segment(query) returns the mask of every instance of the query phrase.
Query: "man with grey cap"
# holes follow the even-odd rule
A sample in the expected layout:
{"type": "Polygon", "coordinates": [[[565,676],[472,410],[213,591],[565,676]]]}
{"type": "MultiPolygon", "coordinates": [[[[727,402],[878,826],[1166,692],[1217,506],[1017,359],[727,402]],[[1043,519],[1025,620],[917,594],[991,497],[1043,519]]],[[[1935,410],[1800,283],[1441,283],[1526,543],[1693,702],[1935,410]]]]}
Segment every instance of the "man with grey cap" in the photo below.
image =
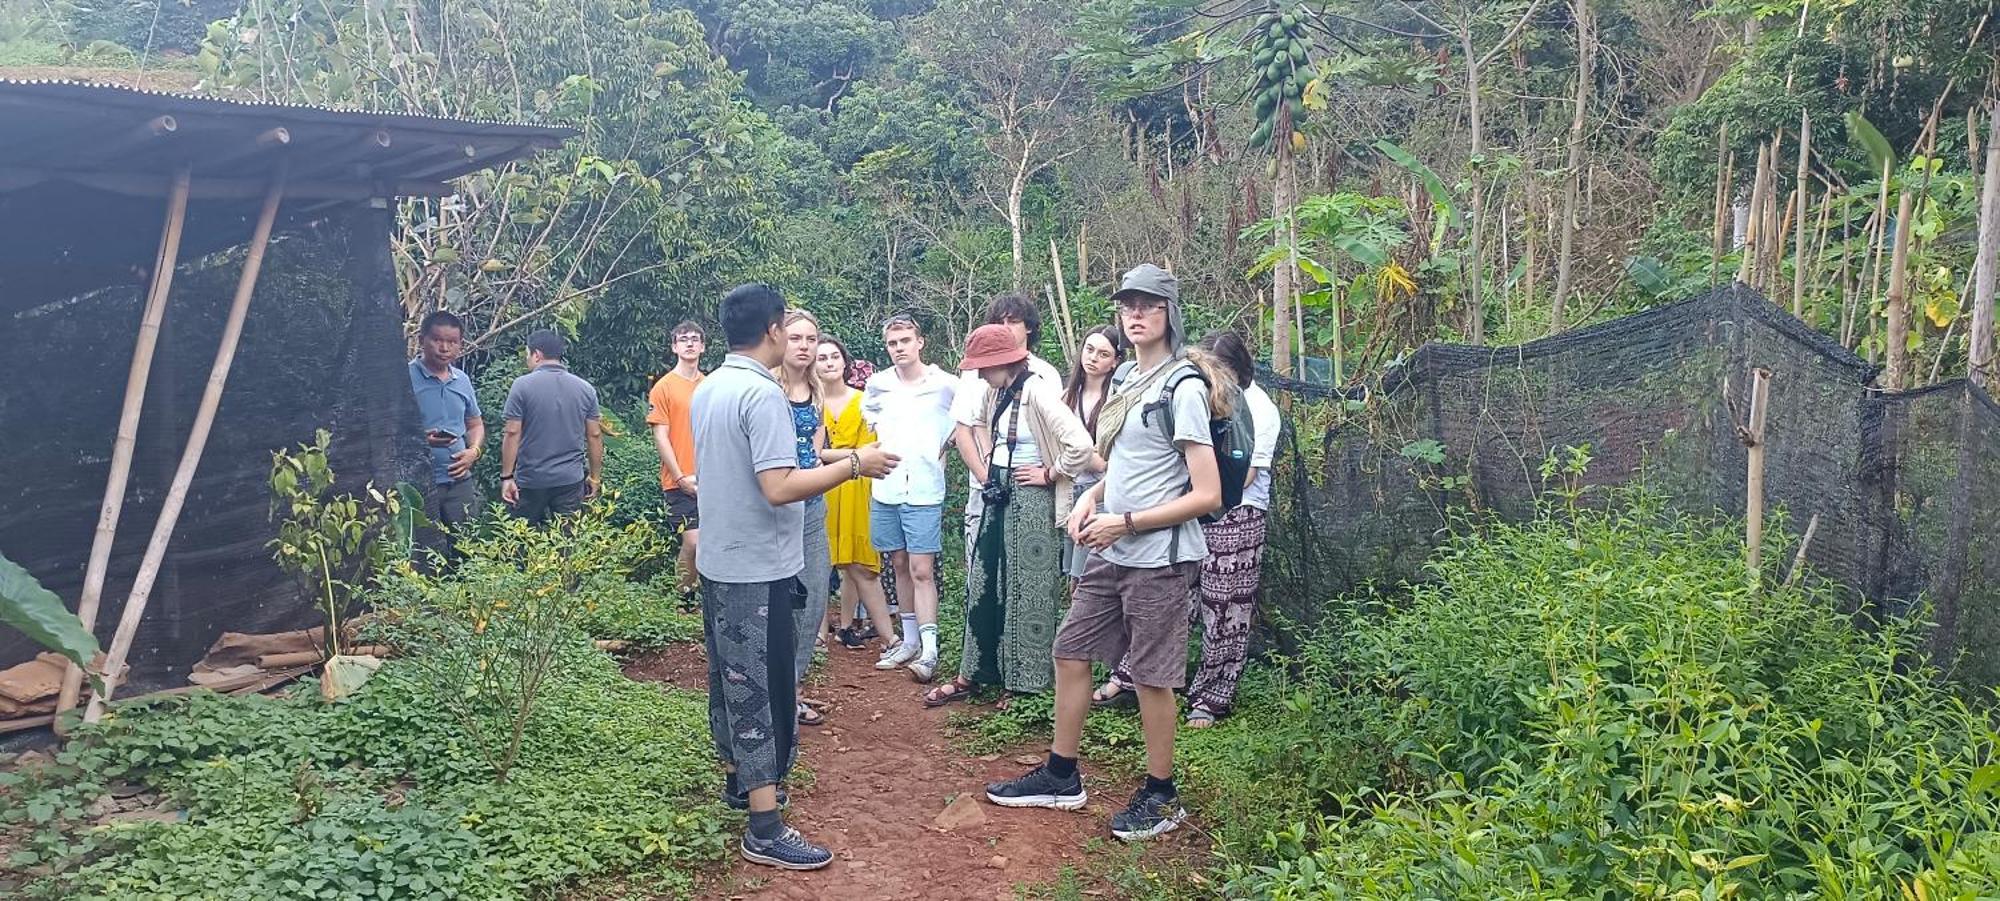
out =
{"type": "Polygon", "coordinates": [[[1121,329],[1136,351],[1135,369],[1107,400],[1099,415],[1098,448],[1109,463],[1103,480],[1078,500],[1067,524],[1071,537],[1091,552],[1068,613],[1054,640],[1056,703],[1053,742],[1046,762],[1021,777],[987,786],[987,799],[1001,806],[1080,810],[1087,799],[1076,763],[1082,727],[1091,704],[1091,662],[1128,662],[1138,693],[1147,752],[1147,778],[1126,809],[1111,818],[1113,835],[1128,841],[1152,838],[1176,828],[1185,817],[1173,781],[1173,739],[1179,713],[1174,691],[1185,684],[1191,595],[1207,548],[1197,519],[1220,508],[1223,494],[1209,429],[1212,408],[1225,409],[1229,396],[1210,392],[1223,383],[1187,356],[1176,277],[1155,265],[1143,264],[1127,273],[1114,297],[1121,329]]]}

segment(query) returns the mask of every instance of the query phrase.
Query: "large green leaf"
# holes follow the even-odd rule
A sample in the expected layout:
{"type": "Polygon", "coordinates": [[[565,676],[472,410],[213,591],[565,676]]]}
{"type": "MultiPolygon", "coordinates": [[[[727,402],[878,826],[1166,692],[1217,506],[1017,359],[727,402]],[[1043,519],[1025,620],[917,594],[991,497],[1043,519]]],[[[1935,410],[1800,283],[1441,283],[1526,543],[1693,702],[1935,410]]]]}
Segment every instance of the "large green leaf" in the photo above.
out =
{"type": "Polygon", "coordinates": [[[21,632],[41,646],[61,654],[86,669],[99,650],[98,642],[56,595],[45,588],[23,568],[0,555],[0,621],[21,632]]]}
{"type": "Polygon", "coordinates": [[[1872,167],[1871,173],[1879,178],[1886,169],[1893,169],[1895,162],[1895,154],[1889,142],[1876,127],[1857,111],[1850,111],[1845,114],[1845,120],[1850,136],[1868,153],[1872,167]]]}
{"type": "Polygon", "coordinates": [[[1438,174],[1411,153],[1392,142],[1384,139],[1376,141],[1373,147],[1392,161],[1419,177],[1431,199],[1438,209],[1445,213],[1450,223],[1455,227],[1462,227],[1463,221],[1453,201],[1452,195],[1438,174]]]}

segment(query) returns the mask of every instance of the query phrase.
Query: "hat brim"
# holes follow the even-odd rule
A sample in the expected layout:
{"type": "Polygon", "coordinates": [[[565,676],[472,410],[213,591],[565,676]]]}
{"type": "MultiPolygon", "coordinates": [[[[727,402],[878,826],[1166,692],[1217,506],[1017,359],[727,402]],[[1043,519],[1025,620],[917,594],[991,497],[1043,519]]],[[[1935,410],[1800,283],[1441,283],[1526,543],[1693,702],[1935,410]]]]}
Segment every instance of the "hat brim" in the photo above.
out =
{"type": "Polygon", "coordinates": [[[1129,296],[1138,295],[1165,303],[1170,302],[1173,298],[1139,287],[1122,288],[1110,297],[1114,302],[1129,296]]]}
{"type": "Polygon", "coordinates": [[[961,370],[974,370],[1009,365],[1023,361],[1028,357],[1028,351],[1024,348],[1014,348],[1003,351],[998,351],[976,356],[969,356],[960,361],[961,370]]]}

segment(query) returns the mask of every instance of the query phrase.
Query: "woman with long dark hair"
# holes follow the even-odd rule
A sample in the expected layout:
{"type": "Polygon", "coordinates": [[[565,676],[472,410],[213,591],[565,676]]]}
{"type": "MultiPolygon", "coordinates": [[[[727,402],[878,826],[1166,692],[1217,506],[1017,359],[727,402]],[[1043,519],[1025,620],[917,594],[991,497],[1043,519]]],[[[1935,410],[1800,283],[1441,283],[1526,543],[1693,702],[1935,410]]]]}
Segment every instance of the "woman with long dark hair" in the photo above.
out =
{"type": "MultiPolygon", "coordinates": [[[[1079,418],[1094,441],[1097,433],[1099,415],[1113,389],[1113,375],[1126,356],[1125,341],[1115,326],[1103,326],[1087,333],[1063,390],[1063,403],[1079,418]]],[[[1065,555],[1065,572],[1071,579],[1080,578],[1087,555],[1087,551],[1064,535],[1063,539],[1065,555]]],[[[1101,473],[1092,472],[1080,475],[1075,479],[1074,494],[1078,498],[1101,478],[1101,473]]]]}
{"type": "MultiPolygon", "coordinates": [[[[847,626],[848,614],[855,609],[857,601],[865,608],[877,639],[895,642],[894,620],[890,618],[880,576],[881,557],[872,544],[870,528],[870,500],[873,480],[854,479],[827,493],[824,525],[828,533],[832,564],[840,575],[841,593],[830,613],[830,624],[845,647],[863,649],[867,642],[847,626]]],[[[820,335],[815,365],[827,444],[820,454],[828,464],[836,463],[877,439],[861,414],[862,393],[851,385],[854,361],[843,342],[830,335],[820,335]]]]}

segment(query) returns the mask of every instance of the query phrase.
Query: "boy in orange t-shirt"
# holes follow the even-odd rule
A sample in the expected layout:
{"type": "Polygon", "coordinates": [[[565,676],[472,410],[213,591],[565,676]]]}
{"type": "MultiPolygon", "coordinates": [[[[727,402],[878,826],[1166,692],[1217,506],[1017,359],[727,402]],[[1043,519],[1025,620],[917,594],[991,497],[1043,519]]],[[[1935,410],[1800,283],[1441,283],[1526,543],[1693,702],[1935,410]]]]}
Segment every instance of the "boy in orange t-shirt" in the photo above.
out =
{"type": "Polygon", "coordinates": [[[661,479],[669,528],[680,533],[683,539],[679,553],[678,585],[684,592],[692,589],[694,582],[694,556],[698,538],[697,482],[695,476],[695,449],[691,418],[691,400],[696,387],[704,377],[699,365],[706,346],[703,328],[691,321],[682,321],[671,332],[672,349],[677,361],[674,368],[655,382],[649,393],[648,420],[661,461],[661,479]]]}

